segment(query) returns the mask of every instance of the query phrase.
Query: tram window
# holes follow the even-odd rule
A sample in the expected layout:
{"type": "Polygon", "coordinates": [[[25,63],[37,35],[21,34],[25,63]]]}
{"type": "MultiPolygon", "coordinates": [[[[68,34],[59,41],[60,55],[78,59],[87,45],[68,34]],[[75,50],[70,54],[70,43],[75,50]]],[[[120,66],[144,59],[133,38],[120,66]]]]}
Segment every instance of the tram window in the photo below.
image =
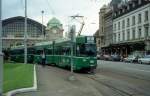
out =
{"type": "Polygon", "coordinates": [[[79,52],[81,55],[85,55],[85,45],[84,44],[80,46],[80,48],[79,52]]]}
{"type": "Polygon", "coordinates": [[[36,55],[40,55],[42,52],[42,50],[37,50],[36,53],[36,55]]]}
{"type": "Polygon", "coordinates": [[[35,49],[33,49],[29,48],[28,50],[28,54],[34,54],[35,53],[35,49]]]}
{"type": "Polygon", "coordinates": [[[69,55],[71,54],[71,48],[67,48],[66,52],[68,56],[69,55]]]}
{"type": "Polygon", "coordinates": [[[58,55],[59,55],[59,53],[58,49],[56,49],[55,54],[58,55]]]}
{"type": "Polygon", "coordinates": [[[65,49],[63,47],[61,51],[62,55],[65,55],[65,49]]]}
{"type": "Polygon", "coordinates": [[[83,43],[82,45],[78,45],[77,48],[77,53],[76,51],[77,56],[85,56],[85,45],[83,43]]]}
{"type": "Polygon", "coordinates": [[[69,47],[65,47],[67,48],[63,48],[62,51],[62,55],[70,55],[71,53],[71,48],[69,47]]]}
{"type": "Polygon", "coordinates": [[[14,55],[15,53],[12,49],[10,52],[11,55],[14,55]]]}
{"type": "Polygon", "coordinates": [[[85,46],[86,54],[89,56],[96,56],[96,45],[94,44],[86,44],[85,46]]]}
{"type": "Polygon", "coordinates": [[[60,55],[61,53],[60,47],[55,47],[55,50],[54,48],[55,55],[60,55]]]}
{"type": "Polygon", "coordinates": [[[58,48],[54,47],[54,55],[58,54],[57,53],[57,49],[58,48]]]}
{"type": "Polygon", "coordinates": [[[46,52],[47,55],[52,55],[52,49],[47,49],[46,52]]]}
{"type": "Polygon", "coordinates": [[[58,55],[63,55],[63,49],[60,45],[58,48],[58,55]]]}
{"type": "Polygon", "coordinates": [[[11,50],[11,55],[24,54],[24,50],[23,50],[17,49],[19,50],[11,50]]]}
{"type": "Polygon", "coordinates": [[[78,56],[96,56],[96,45],[94,44],[81,44],[83,45],[78,45],[77,48],[77,53],[76,51],[77,55],[78,56]]]}
{"type": "Polygon", "coordinates": [[[64,51],[63,48],[59,48],[60,55],[64,55],[64,51]]]}
{"type": "Polygon", "coordinates": [[[17,54],[24,54],[24,50],[23,49],[19,49],[14,51],[16,55],[17,54]]]}

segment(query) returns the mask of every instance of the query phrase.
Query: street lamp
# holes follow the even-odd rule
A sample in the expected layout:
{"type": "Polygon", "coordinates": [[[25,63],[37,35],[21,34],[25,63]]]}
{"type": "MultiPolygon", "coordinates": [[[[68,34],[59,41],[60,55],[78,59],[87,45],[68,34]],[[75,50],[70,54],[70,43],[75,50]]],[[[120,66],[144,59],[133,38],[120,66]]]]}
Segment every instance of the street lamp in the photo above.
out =
{"type": "Polygon", "coordinates": [[[43,17],[44,11],[43,10],[41,11],[42,15],[42,33],[45,38],[45,36],[43,28],[43,17]]]}
{"type": "Polygon", "coordinates": [[[0,0],[0,96],[2,96],[3,92],[3,59],[2,46],[2,0],[0,0]]]}
{"type": "Polygon", "coordinates": [[[25,31],[24,34],[24,63],[27,64],[27,0],[25,0],[25,24],[24,28],[25,26],[24,31],[25,31]]]}

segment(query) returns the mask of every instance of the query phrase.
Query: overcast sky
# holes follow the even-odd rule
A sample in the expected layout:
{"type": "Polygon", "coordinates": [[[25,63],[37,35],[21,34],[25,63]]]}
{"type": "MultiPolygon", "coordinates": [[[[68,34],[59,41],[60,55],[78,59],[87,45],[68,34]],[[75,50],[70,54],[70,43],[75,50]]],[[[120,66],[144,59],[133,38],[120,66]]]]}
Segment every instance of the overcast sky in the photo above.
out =
{"type": "MultiPolygon", "coordinates": [[[[75,15],[77,14],[85,16],[85,26],[83,32],[82,30],[82,35],[93,35],[96,31],[98,28],[98,15],[99,9],[105,4],[107,4],[111,1],[109,0],[28,0],[28,17],[37,21],[41,23],[41,11],[43,10],[45,11],[44,16],[44,24],[46,25],[49,20],[53,17],[55,17],[59,19],[63,25],[65,32],[66,32],[68,28],[67,27],[69,21],[69,16],[75,15]]],[[[3,2],[3,19],[16,16],[24,16],[24,0],[2,0],[3,2]]],[[[77,32],[81,23],[76,23],[77,25],[77,32]]]]}

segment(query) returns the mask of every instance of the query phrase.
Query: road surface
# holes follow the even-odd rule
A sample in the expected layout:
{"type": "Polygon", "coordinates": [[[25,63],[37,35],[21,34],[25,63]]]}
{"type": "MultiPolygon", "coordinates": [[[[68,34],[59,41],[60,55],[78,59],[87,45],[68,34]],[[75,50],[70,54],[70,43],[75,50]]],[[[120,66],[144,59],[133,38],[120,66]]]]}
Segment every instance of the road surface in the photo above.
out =
{"type": "Polygon", "coordinates": [[[150,96],[150,65],[145,65],[129,63],[120,62],[102,61],[98,61],[98,67],[94,76],[92,76],[90,77],[95,79],[94,80],[105,86],[104,87],[104,88],[99,87],[99,89],[104,96],[150,96]]]}

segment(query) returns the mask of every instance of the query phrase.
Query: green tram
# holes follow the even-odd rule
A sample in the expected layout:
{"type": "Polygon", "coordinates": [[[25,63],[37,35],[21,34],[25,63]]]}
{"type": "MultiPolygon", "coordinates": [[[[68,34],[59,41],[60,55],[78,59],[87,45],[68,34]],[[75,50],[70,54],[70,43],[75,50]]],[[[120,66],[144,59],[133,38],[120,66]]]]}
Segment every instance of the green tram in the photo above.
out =
{"type": "MultiPolygon", "coordinates": [[[[20,63],[24,63],[24,46],[22,45],[20,46],[16,46],[11,48],[9,52],[11,53],[9,53],[10,59],[10,60],[16,62],[20,63]]],[[[33,47],[28,47],[28,52],[27,59],[28,57],[27,61],[28,60],[27,62],[29,63],[33,63],[34,62],[35,48],[33,47]]]]}
{"type": "MultiPolygon", "coordinates": [[[[29,54],[28,53],[28,58],[30,62],[33,61],[34,63],[38,63],[40,64],[42,60],[41,55],[42,52],[44,51],[46,55],[46,64],[51,65],[55,65],[59,67],[66,68],[70,68],[71,66],[71,41],[66,39],[60,39],[62,40],[58,40],[51,42],[52,41],[46,42],[37,43],[33,46],[28,48],[29,54]],[[34,57],[31,61],[31,56],[34,57]]],[[[92,36],[81,36],[76,38],[76,41],[73,48],[73,69],[76,70],[81,70],[83,69],[88,70],[95,69],[97,65],[96,52],[96,41],[94,37],[92,36]]],[[[21,56],[17,58],[23,58],[24,51],[23,53],[22,51],[21,54],[19,53],[19,56],[21,56]]],[[[18,59],[15,60],[19,61],[18,59]]],[[[18,54],[18,53],[14,52],[17,54],[18,54]]]]}

